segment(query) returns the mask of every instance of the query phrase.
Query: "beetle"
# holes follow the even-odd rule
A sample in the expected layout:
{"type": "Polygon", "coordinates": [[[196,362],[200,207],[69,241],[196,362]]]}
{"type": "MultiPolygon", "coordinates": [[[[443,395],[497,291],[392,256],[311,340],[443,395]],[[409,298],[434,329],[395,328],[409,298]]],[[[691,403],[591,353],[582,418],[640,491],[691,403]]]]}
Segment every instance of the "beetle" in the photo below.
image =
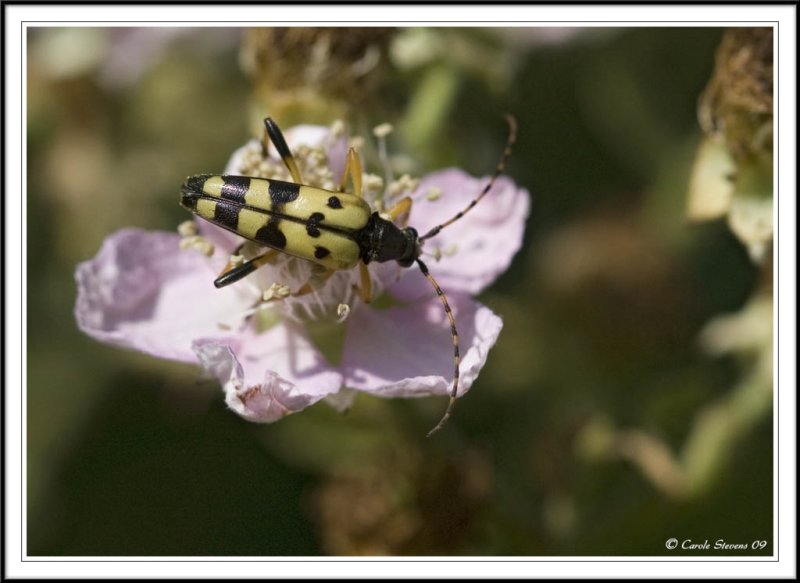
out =
{"type": "MultiPolygon", "coordinates": [[[[338,192],[304,184],[299,168],[278,125],[269,117],[265,118],[262,148],[265,156],[269,138],[292,177],[293,182],[236,175],[201,174],[188,177],[182,186],[180,204],[199,217],[266,248],[264,253],[237,265],[229,263],[213,283],[218,289],[241,280],[281,252],[323,265],[328,276],[336,271],[359,267],[361,285],[359,292],[366,304],[371,302],[371,282],[367,266],[371,262],[396,261],[402,268],[417,265],[440,299],[450,324],[454,353],[454,373],[449,402],[443,417],[427,436],[440,430],[451,416],[457,398],[460,360],[458,336],[454,315],[445,294],[420,257],[424,242],[464,216],[490,191],[504,168],[516,139],[517,125],[513,116],[507,115],[509,134],[502,156],[486,186],[462,211],[420,236],[414,227],[404,225],[412,204],[407,196],[387,211],[388,218],[373,210],[363,197],[361,163],[355,148],[349,149],[338,192]],[[348,179],[352,181],[353,193],[344,192],[348,179]]],[[[293,295],[301,295],[311,290],[307,285],[293,295]]]]}

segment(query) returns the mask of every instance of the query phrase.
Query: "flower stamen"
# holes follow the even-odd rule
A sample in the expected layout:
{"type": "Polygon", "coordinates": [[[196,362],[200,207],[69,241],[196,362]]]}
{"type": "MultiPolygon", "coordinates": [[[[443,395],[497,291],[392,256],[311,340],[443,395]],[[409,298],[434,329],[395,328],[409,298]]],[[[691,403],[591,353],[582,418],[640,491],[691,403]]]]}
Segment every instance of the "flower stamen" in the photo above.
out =
{"type": "Polygon", "coordinates": [[[291,296],[291,289],[283,283],[275,282],[266,290],[262,293],[262,302],[268,302],[274,300],[281,300],[291,296]]]}
{"type": "Polygon", "coordinates": [[[200,235],[193,235],[191,236],[186,236],[181,239],[179,243],[179,247],[181,250],[194,249],[206,256],[211,257],[214,253],[215,248],[210,242],[200,235]]]}
{"type": "Polygon", "coordinates": [[[330,130],[332,138],[340,138],[345,136],[345,125],[343,121],[337,118],[330,126],[330,130]]]}
{"type": "Polygon", "coordinates": [[[407,174],[403,174],[398,180],[389,182],[387,190],[387,194],[391,197],[396,197],[401,195],[401,194],[413,192],[418,187],[419,180],[411,178],[411,176],[407,174]]]}
{"type": "Polygon", "coordinates": [[[378,139],[382,139],[389,135],[394,130],[393,126],[389,123],[383,123],[373,128],[373,133],[378,139]]]}
{"type": "Polygon", "coordinates": [[[344,303],[340,303],[337,307],[337,323],[341,323],[345,321],[348,317],[350,313],[351,309],[349,305],[344,303]]]}
{"type": "Polygon", "coordinates": [[[429,201],[434,202],[440,199],[443,194],[443,192],[441,188],[435,186],[429,188],[426,193],[425,198],[429,201]]]}
{"type": "Polygon", "coordinates": [[[373,133],[377,139],[378,143],[378,156],[384,170],[385,182],[388,184],[394,181],[394,177],[388,155],[386,143],[386,136],[390,134],[393,130],[393,126],[388,123],[383,123],[373,129],[373,133]]]}
{"type": "Polygon", "coordinates": [[[196,222],[193,220],[188,220],[179,224],[177,229],[179,234],[183,237],[190,237],[198,235],[198,230],[196,222]]]}

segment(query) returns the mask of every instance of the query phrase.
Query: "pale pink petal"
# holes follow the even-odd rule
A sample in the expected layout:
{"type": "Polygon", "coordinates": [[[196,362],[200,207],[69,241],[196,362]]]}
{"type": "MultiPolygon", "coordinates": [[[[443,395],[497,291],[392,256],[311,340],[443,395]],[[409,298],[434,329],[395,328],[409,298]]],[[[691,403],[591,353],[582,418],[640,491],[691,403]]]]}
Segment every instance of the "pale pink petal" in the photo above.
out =
{"type": "Polygon", "coordinates": [[[193,347],[204,368],[219,380],[225,392],[228,406],[247,420],[257,422],[273,422],[291,413],[299,411],[338,391],[341,386],[341,375],[330,366],[319,351],[312,345],[298,325],[289,322],[277,324],[263,333],[256,333],[249,329],[242,334],[224,339],[217,338],[196,340],[193,347]]]}
{"type": "Polygon", "coordinates": [[[191,347],[192,339],[202,336],[223,335],[223,328],[234,328],[240,324],[246,306],[239,292],[232,290],[216,290],[213,285],[214,274],[205,257],[196,251],[179,249],[180,236],[164,232],[149,232],[137,229],[124,229],[106,238],[97,257],[78,265],[75,274],[78,290],[75,313],[79,328],[89,335],[104,342],[141,351],[161,358],[197,362],[191,347]]]}
{"type": "MultiPolygon", "coordinates": [[[[517,187],[511,179],[501,176],[487,195],[464,217],[441,231],[438,235],[427,241],[423,248],[423,259],[443,289],[450,293],[456,292],[479,293],[507,269],[522,243],[525,225],[529,210],[529,191],[517,187]],[[436,247],[444,254],[439,261],[430,255],[436,247]]],[[[416,192],[409,222],[422,236],[431,228],[446,221],[464,209],[480,192],[489,179],[475,179],[458,169],[448,169],[424,176],[416,192]],[[427,195],[432,187],[440,188],[442,196],[436,201],[428,200],[427,195]]],[[[419,274],[407,274],[400,282],[391,288],[392,295],[408,300],[415,299],[430,292],[430,287],[419,274]]]]}
{"type": "Polygon", "coordinates": [[[216,269],[220,270],[226,264],[234,250],[245,240],[243,238],[206,220],[198,218],[196,222],[199,234],[214,246],[215,250],[213,261],[216,269]]]}
{"type": "Polygon", "coordinates": [[[340,413],[347,412],[352,406],[358,392],[352,389],[344,387],[338,392],[330,395],[325,398],[325,402],[334,409],[340,413]]]}
{"type": "MultiPolygon", "coordinates": [[[[439,299],[435,298],[408,306],[382,310],[370,309],[357,310],[349,320],[341,368],[346,386],[386,397],[409,397],[448,393],[453,379],[453,345],[449,322],[439,299]]],[[[456,320],[462,357],[459,388],[459,396],[470,388],[486,360],[489,349],[495,344],[503,323],[491,310],[464,295],[455,295],[449,298],[456,320]]]]}

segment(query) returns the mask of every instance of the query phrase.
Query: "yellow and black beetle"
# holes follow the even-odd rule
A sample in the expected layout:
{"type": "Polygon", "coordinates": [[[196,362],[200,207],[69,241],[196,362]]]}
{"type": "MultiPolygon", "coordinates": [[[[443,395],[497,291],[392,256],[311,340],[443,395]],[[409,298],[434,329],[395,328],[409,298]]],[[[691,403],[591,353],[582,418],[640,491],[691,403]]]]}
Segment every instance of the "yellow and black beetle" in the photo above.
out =
{"type": "Polygon", "coordinates": [[[267,137],[271,140],[289,171],[293,182],[243,176],[205,174],[188,177],[181,189],[181,205],[203,219],[267,248],[266,252],[238,265],[228,264],[213,284],[220,289],[247,276],[280,252],[321,264],[330,273],[359,266],[361,273],[361,297],[368,304],[371,300],[371,281],[366,266],[371,262],[395,261],[404,268],[416,263],[441,300],[450,323],[454,349],[454,377],[448,405],[443,417],[428,435],[437,432],[450,417],[457,397],[460,359],[458,337],[454,316],[444,293],[420,257],[423,243],[466,214],[488,193],[503,170],[516,138],[516,122],[512,116],[507,116],[510,132],[504,152],[488,184],[461,212],[420,237],[414,228],[403,224],[411,209],[411,198],[405,197],[388,211],[388,219],[373,211],[363,197],[360,159],[355,149],[350,147],[338,192],[304,184],[299,169],[277,124],[270,117],[264,120],[265,129],[262,148],[266,157],[267,137]],[[343,192],[349,178],[353,184],[353,194],[343,192]]]}

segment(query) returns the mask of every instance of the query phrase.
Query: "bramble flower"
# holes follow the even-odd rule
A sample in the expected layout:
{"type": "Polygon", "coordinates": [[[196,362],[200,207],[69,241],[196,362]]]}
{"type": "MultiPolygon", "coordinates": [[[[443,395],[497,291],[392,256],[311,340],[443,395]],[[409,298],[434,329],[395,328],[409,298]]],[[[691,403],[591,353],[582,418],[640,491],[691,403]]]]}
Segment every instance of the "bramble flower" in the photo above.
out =
{"type": "MultiPolygon", "coordinates": [[[[324,399],[337,409],[347,408],[358,390],[382,397],[416,397],[448,394],[452,381],[453,350],[450,328],[442,304],[426,278],[414,267],[405,270],[394,262],[369,264],[374,303],[363,304],[355,287],[360,285],[359,269],[338,271],[326,279],[315,264],[280,253],[246,279],[219,290],[212,283],[228,262],[245,261],[264,250],[248,242],[232,257],[244,239],[202,220],[182,224],[177,234],[128,228],[108,236],[96,257],[78,265],[75,274],[78,290],[75,313],[79,328],[97,340],[163,358],[199,364],[222,384],[228,406],[247,420],[270,423],[324,399]]],[[[502,328],[501,318],[472,298],[504,271],[521,244],[530,196],[506,177],[500,177],[487,197],[473,211],[426,243],[423,254],[448,298],[456,319],[462,356],[459,396],[471,388],[502,328]]],[[[476,179],[455,168],[428,174],[418,181],[405,176],[395,180],[383,155],[386,177],[364,174],[364,196],[377,211],[386,210],[405,195],[414,199],[408,223],[423,232],[453,216],[480,192],[487,179],[476,179]]],[[[349,145],[340,123],[330,128],[303,125],[285,132],[306,183],[336,191],[349,145]]],[[[261,143],[255,139],[235,152],[224,173],[288,180],[288,174],[279,157],[263,157],[261,143]]],[[[381,140],[387,129],[383,127],[377,134],[381,140]]]]}

